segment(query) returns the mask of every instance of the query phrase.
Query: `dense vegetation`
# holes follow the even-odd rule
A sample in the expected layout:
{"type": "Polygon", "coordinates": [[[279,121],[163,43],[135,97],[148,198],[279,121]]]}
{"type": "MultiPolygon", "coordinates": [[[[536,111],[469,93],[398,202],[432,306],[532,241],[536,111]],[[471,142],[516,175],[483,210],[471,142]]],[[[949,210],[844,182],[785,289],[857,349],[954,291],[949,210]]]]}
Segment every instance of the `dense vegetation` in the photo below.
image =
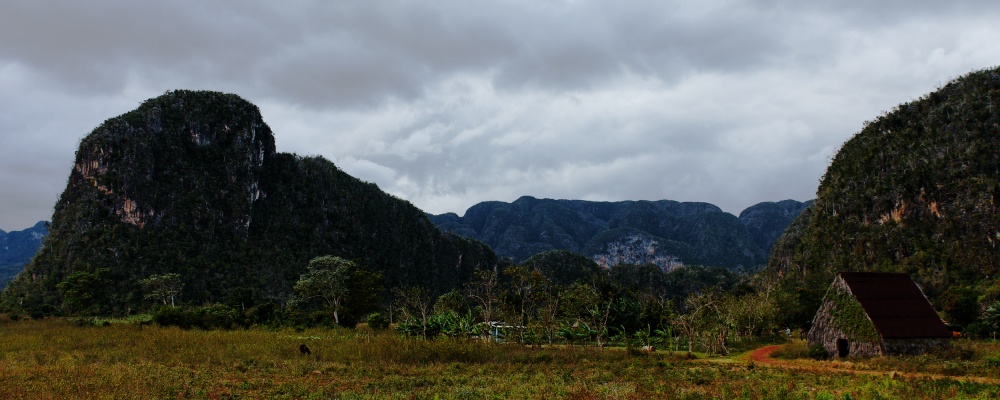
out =
{"type": "Polygon", "coordinates": [[[0,290],[2,290],[13,277],[22,270],[24,266],[28,263],[40,247],[42,238],[48,233],[45,222],[38,222],[33,227],[19,231],[7,232],[0,230],[0,290]]]}
{"type": "Polygon", "coordinates": [[[255,106],[234,95],[211,92],[175,91],[144,102],[138,109],[108,120],[82,140],[67,185],[56,206],[49,235],[35,258],[1,295],[4,305],[24,313],[125,314],[151,306],[141,281],[155,275],[178,274],[184,289],[178,296],[187,304],[222,303],[248,309],[260,304],[283,308],[293,296],[293,287],[311,259],[327,254],[353,260],[383,274],[387,289],[420,285],[434,293],[443,293],[469,280],[476,270],[496,267],[500,261],[486,245],[438,231],[417,208],[341,171],[326,159],[275,153],[274,139],[255,106]]]}
{"type": "Polygon", "coordinates": [[[794,222],[776,245],[767,267],[767,275],[782,277],[785,292],[795,298],[786,305],[788,314],[795,314],[799,324],[809,323],[820,299],[837,271],[888,271],[909,273],[935,305],[951,322],[982,330],[985,326],[975,324],[981,312],[1000,298],[1000,246],[1000,213],[995,203],[1000,190],[1000,68],[972,72],[917,100],[899,106],[869,123],[841,147],[822,179],[814,205],[794,222]]]}
{"type": "Polygon", "coordinates": [[[649,201],[598,202],[575,200],[557,200],[523,197],[511,203],[486,202],[471,206],[462,218],[455,214],[431,215],[431,220],[441,229],[481,241],[491,246],[499,255],[522,261],[538,253],[554,250],[566,250],[586,255],[606,267],[621,263],[638,264],[653,263],[667,269],[686,264],[719,266],[733,269],[742,268],[749,270],[764,264],[773,243],[795,217],[810,204],[790,200],[757,204],[743,211],[738,218],[708,203],[683,203],[669,200],[649,201]]]}
{"type": "MultiPolygon", "coordinates": [[[[327,160],[275,153],[271,134],[252,105],[235,96],[208,92],[171,92],[107,122],[82,141],[67,188],[57,205],[48,239],[36,257],[2,295],[0,362],[6,380],[0,395],[21,394],[170,397],[260,396],[297,398],[311,396],[385,397],[401,392],[461,398],[502,397],[815,397],[836,395],[871,397],[918,397],[995,396],[996,386],[957,382],[785,372],[746,365],[703,364],[648,349],[721,354],[786,338],[785,326],[807,326],[836,271],[899,271],[911,274],[949,321],[975,338],[1000,334],[1000,282],[996,282],[1000,221],[994,201],[1000,190],[1000,117],[992,104],[1000,98],[1000,69],[971,74],[873,121],[842,147],[822,180],[815,203],[782,202],[757,205],[734,217],[706,204],[663,201],[602,203],[523,198],[513,203],[482,203],[460,216],[432,216],[436,223],[458,234],[442,234],[420,210],[344,173],[327,160]],[[758,254],[801,211],[775,245],[767,269],[753,276],[737,271],[753,264],[758,254]],[[459,235],[493,238],[524,261],[500,260],[487,246],[459,235]],[[149,311],[149,320],[114,325],[94,315],[125,315],[149,311]],[[366,328],[302,331],[319,325],[356,327],[363,320],[366,328]],[[47,314],[71,314],[79,318],[37,321],[47,314]],[[596,351],[608,345],[626,347],[625,351],[596,351]],[[307,355],[296,346],[305,342],[314,350],[307,355]],[[698,259],[712,266],[687,265],[698,259]]],[[[997,377],[998,351],[963,342],[949,353],[850,364],[849,371],[879,368],[947,374],[975,371],[997,377]]],[[[786,349],[786,357],[820,356],[799,343],[786,349]]]]}
{"type": "Polygon", "coordinates": [[[750,281],[748,277],[720,267],[686,266],[667,272],[652,264],[641,265],[619,264],[606,271],[587,258],[564,251],[555,251],[542,254],[500,271],[483,271],[460,289],[436,298],[415,293],[400,293],[395,307],[398,329],[407,334],[425,337],[443,336],[458,337],[489,337],[527,344],[594,344],[602,347],[610,343],[636,347],[653,345],[726,354],[727,346],[762,337],[776,337],[778,316],[774,299],[769,299],[769,289],[750,281]]]}
{"type": "MultiPolygon", "coordinates": [[[[392,322],[405,334],[420,336],[495,336],[523,343],[605,343],[682,345],[674,332],[684,330],[685,347],[725,353],[729,341],[774,333],[777,328],[770,290],[727,268],[627,263],[627,257],[603,267],[589,258],[564,251],[542,252],[518,265],[499,259],[482,243],[439,231],[420,210],[346,174],[324,159],[275,153],[271,133],[254,106],[231,94],[177,91],[145,102],[136,110],[107,121],[83,139],[66,189],[57,204],[49,236],[33,261],[3,294],[4,307],[14,315],[125,315],[148,311],[159,324],[206,329],[263,326],[355,325],[362,320],[380,327],[392,322]]],[[[671,230],[688,242],[672,242],[694,255],[720,243],[738,242],[753,246],[740,221],[710,205],[656,202],[573,204],[601,208],[619,232],[633,225],[652,232],[671,230]],[[690,231],[691,222],[724,221],[690,231]],[[664,209],[677,218],[661,219],[664,209]]]]}

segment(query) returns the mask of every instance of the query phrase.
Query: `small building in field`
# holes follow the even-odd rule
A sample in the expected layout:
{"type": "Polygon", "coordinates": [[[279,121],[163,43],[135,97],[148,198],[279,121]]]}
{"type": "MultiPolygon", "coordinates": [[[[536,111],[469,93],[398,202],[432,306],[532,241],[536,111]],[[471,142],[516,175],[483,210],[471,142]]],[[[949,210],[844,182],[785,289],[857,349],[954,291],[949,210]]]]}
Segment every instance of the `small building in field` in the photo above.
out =
{"type": "Polygon", "coordinates": [[[919,354],[934,348],[949,347],[952,333],[944,324],[921,290],[907,274],[892,273],[840,272],[827,292],[815,317],[808,335],[809,345],[821,344],[831,356],[842,358],[850,356],[864,357],[880,355],[905,354],[919,354]]]}

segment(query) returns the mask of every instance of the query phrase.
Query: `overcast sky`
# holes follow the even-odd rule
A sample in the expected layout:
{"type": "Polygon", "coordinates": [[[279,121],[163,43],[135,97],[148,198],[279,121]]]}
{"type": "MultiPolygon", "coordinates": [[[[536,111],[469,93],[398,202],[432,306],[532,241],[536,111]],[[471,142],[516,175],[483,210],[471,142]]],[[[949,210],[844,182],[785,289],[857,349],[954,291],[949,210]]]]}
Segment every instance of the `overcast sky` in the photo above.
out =
{"type": "Polygon", "coordinates": [[[818,182],[836,149],[871,120],[900,103],[913,100],[966,73],[1000,64],[1000,5],[994,1],[756,1],[445,1],[22,1],[0,0],[0,230],[20,230],[49,217],[68,177],[78,142],[104,120],[136,108],[142,101],[173,89],[205,89],[235,93],[258,105],[275,135],[278,151],[323,156],[348,172],[431,213],[464,212],[470,205],[487,200],[512,201],[521,196],[609,201],[663,199],[712,202],[732,214],[761,201],[813,199],[818,182]]]}

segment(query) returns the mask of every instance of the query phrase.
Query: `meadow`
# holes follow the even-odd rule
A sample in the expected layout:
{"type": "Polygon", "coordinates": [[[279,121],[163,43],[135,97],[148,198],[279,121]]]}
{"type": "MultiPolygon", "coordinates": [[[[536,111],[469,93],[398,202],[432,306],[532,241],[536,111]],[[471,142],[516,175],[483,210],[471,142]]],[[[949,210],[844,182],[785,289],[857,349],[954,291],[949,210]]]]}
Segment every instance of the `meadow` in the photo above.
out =
{"type": "Polygon", "coordinates": [[[1000,385],[962,380],[962,375],[1000,376],[999,348],[991,343],[956,346],[955,354],[923,356],[919,358],[887,358],[856,362],[850,367],[867,373],[844,371],[845,363],[791,359],[778,361],[815,366],[836,365],[839,369],[780,367],[753,362],[747,355],[691,359],[682,353],[629,351],[621,348],[569,347],[538,347],[455,339],[423,340],[403,337],[394,332],[375,332],[362,327],[355,329],[270,330],[258,329],[219,331],[188,330],[137,323],[113,323],[106,326],[76,326],[68,319],[0,320],[0,399],[86,398],[145,399],[155,398],[384,399],[510,399],[789,398],[820,399],[872,398],[1000,398],[1000,385]],[[941,373],[955,378],[899,375],[887,372],[908,369],[916,372],[941,373]],[[953,370],[939,366],[949,357],[955,357],[953,370]],[[299,344],[307,344],[312,354],[300,355],[299,344]]]}

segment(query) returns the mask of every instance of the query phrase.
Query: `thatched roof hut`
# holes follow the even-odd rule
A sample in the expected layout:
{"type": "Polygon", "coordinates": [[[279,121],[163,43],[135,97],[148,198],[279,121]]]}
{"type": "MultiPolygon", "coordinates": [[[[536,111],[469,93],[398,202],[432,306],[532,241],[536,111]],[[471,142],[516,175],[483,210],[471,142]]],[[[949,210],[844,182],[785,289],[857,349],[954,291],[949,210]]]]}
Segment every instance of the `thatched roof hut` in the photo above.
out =
{"type": "Polygon", "coordinates": [[[949,347],[952,334],[943,323],[921,290],[908,275],[901,273],[881,273],[841,272],[835,279],[827,293],[813,321],[813,325],[808,334],[809,345],[821,344],[829,354],[841,358],[849,356],[872,356],[884,354],[920,354],[932,348],[949,347]]]}

